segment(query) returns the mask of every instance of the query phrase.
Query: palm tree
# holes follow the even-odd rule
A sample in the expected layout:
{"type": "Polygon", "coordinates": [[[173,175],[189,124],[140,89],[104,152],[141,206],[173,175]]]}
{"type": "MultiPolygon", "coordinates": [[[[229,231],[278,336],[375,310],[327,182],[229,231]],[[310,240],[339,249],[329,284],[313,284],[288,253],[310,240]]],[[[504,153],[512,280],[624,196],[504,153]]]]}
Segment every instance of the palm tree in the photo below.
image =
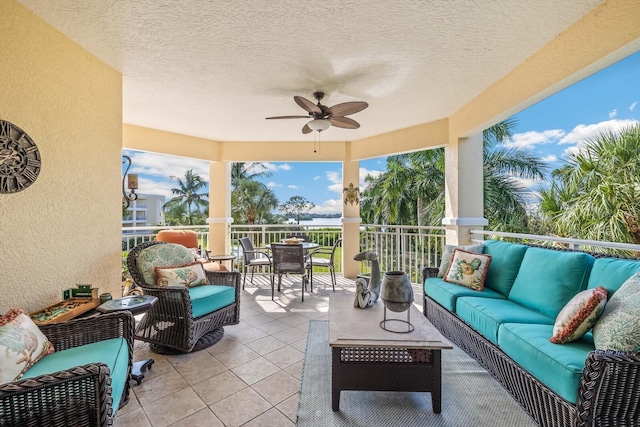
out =
{"type": "Polygon", "coordinates": [[[257,220],[266,219],[272,209],[276,208],[278,201],[274,192],[261,183],[250,179],[245,179],[238,182],[238,186],[232,191],[232,215],[235,222],[242,223],[255,224],[257,220]]]}
{"type": "Polygon", "coordinates": [[[640,123],[615,132],[610,130],[586,141],[584,146],[577,151],[568,155],[568,165],[553,172],[554,180],[549,187],[541,191],[541,201],[540,208],[544,217],[555,224],[556,234],[585,239],[610,241],[640,244],[640,228],[638,222],[640,215],[640,155],[640,123]]]}
{"type": "Polygon", "coordinates": [[[231,184],[233,188],[237,188],[240,183],[245,180],[256,180],[257,178],[268,177],[272,175],[266,164],[259,162],[252,162],[244,163],[242,162],[232,163],[231,176],[231,184]]]}
{"type": "MultiPolygon", "coordinates": [[[[369,185],[363,196],[361,213],[365,222],[385,224],[438,224],[444,216],[444,190],[445,172],[444,149],[440,148],[389,157],[387,171],[374,179],[366,178],[369,185]]],[[[525,231],[527,224],[526,204],[521,195],[522,189],[516,178],[542,179],[545,167],[542,162],[526,150],[505,148],[501,143],[512,136],[511,128],[516,123],[512,120],[505,120],[483,131],[483,138],[485,215],[492,229],[508,229],[512,231],[525,231]]]]}
{"type": "Polygon", "coordinates": [[[170,210],[176,208],[176,206],[183,206],[185,213],[183,220],[183,224],[194,225],[198,220],[202,218],[202,213],[208,206],[208,195],[204,193],[199,193],[207,184],[201,177],[192,170],[188,170],[185,175],[184,182],[180,177],[170,176],[171,180],[176,180],[178,184],[178,188],[172,188],[171,191],[176,196],[169,200],[163,207],[170,210]]]}

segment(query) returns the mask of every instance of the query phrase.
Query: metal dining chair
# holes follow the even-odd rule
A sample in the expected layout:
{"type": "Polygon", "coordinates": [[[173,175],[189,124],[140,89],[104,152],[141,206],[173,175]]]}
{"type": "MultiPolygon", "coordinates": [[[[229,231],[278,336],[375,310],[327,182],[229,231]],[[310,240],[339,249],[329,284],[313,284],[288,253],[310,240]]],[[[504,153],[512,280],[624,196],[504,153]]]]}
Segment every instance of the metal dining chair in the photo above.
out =
{"type": "Polygon", "coordinates": [[[282,274],[302,274],[302,301],[304,301],[304,292],[307,286],[308,278],[305,262],[305,253],[302,244],[283,244],[271,243],[272,269],[271,283],[272,291],[272,300],[274,299],[275,277],[278,274],[278,291],[281,292],[281,286],[282,274]]]}
{"type": "Polygon", "coordinates": [[[308,254],[305,267],[309,272],[310,281],[312,290],[313,284],[313,271],[315,267],[327,268],[330,272],[333,290],[335,292],[336,279],[335,270],[335,255],[337,248],[341,245],[342,239],[340,238],[335,241],[333,248],[327,247],[321,247],[312,251],[308,254]]]}
{"type": "Polygon", "coordinates": [[[269,254],[265,251],[260,249],[256,250],[253,245],[251,239],[247,237],[238,239],[243,251],[243,281],[242,288],[244,289],[248,269],[251,268],[251,277],[250,282],[253,283],[253,278],[254,272],[257,267],[269,267],[269,273],[271,273],[272,262],[269,254]]]}

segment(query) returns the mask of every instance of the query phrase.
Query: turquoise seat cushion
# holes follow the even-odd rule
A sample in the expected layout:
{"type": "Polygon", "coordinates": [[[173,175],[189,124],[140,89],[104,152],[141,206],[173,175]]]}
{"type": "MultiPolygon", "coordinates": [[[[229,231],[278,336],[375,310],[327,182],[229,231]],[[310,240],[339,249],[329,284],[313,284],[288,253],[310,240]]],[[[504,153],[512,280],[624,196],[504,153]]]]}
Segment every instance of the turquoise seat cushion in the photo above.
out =
{"type": "Polygon", "coordinates": [[[614,292],[618,290],[622,284],[634,274],[640,271],[640,261],[611,258],[600,258],[595,260],[589,278],[588,289],[592,289],[601,286],[605,287],[608,292],[608,296],[610,299],[614,292]]]}
{"type": "Polygon", "coordinates": [[[469,296],[504,299],[506,298],[495,291],[485,287],[482,291],[478,291],[459,285],[447,282],[440,278],[430,278],[425,281],[424,289],[425,295],[427,295],[442,306],[451,312],[455,312],[456,302],[457,298],[464,296],[469,296]]]}
{"type": "Polygon", "coordinates": [[[485,286],[498,292],[506,297],[508,296],[517,275],[524,256],[529,247],[524,245],[491,240],[486,240],[483,253],[491,255],[492,259],[485,280],[485,286]]]}
{"type": "Polygon", "coordinates": [[[586,288],[594,259],[591,255],[580,252],[565,252],[540,248],[529,248],[525,254],[517,276],[508,297],[511,300],[555,319],[560,311],[573,296],[586,288]]]}
{"type": "MultiPolygon", "coordinates": [[[[456,314],[464,321],[489,340],[496,344],[498,343],[498,333],[502,324],[509,323],[523,323],[553,325],[555,319],[550,318],[536,311],[524,307],[510,300],[472,297],[462,297],[457,299],[456,308],[456,314]]],[[[553,335],[551,334],[546,338],[548,339],[553,335]]]]}
{"type": "Polygon", "coordinates": [[[63,350],[57,351],[41,359],[24,374],[23,378],[31,378],[93,363],[102,362],[106,364],[110,370],[112,393],[112,411],[114,416],[118,408],[124,391],[125,382],[129,380],[129,350],[125,338],[114,338],[63,350]]]}
{"type": "Polygon", "coordinates": [[[188,290],[192,305],[192,315],[195,318],[205,315],[231,304],[235,301],[235,287],[216,285],[203,285],[188,289],[188,290]]]}
{"type": "Polygon", "coordinates": [[[155,267],[176,267],[191,264],[195,261],[195,257],[194,253],[183,245],[171,243],[164,243],[150,246],[142,251],[138,255],[136,259],[136,263],[139,271],[141,272],[146,283],[156,287],[157,283],[155,271],[155,267]]]}
{"type": "Polygon", "coordinates": [[[579,383],[588,353],[594,350],[593,338],[591,334],[587,334],[578,340],[564,344],[554,344],[548,341],[553,329],[553,325],[518,324],[508,323],[501,326],[498,336],[498,343],[501,349],[511,358],[539,380],[559,395],[571,403],[576,405],[579,383]]]}

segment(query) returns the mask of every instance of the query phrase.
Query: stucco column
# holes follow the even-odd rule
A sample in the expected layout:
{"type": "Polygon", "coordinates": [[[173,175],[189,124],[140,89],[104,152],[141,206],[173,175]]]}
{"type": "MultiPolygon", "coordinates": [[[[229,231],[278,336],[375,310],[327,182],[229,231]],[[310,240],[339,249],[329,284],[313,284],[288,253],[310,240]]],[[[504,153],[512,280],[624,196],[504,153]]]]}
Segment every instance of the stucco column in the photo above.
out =
{"type": "Polygon", "coordinates": [[[484,217],[483,174],[483,139],[481,133],[468,138],[462,138],[452,137],[445,149],[445,216],[442,222],[446,229],[446,244],[462,245],[470,243],[470,237],[469,230],[473,228],[481,228],[489,223],[484,217]]]}
{"type": "MultiPolygon", "coordinates": [[[[359,201],[352,204],[349,202],[345,203],[346,192],[343,191],[341,198],[343,205],[343,213],[342,218],[343,230],[342,255],[343,277],[354,279],[359,271],[359,262],[353,259],[354,255],[360,252],[359,233],[361,220],[360,215],[360,206],[359,201]]],[[[352,184],[354,188],[359,189],[359,161],[343,161],[343,188],[349,188],[352,184]]]]}
{"type": "Polygon", "coordinates": [[[231,224],[233,220],[231,216],[231,162],[210,161],[209,166],[210,173],[209,192],[209,217],[207,221],[209,225],[209,236],[208,247],[212,254],[225,254],[230,253],[231,243],[231,224]]]}

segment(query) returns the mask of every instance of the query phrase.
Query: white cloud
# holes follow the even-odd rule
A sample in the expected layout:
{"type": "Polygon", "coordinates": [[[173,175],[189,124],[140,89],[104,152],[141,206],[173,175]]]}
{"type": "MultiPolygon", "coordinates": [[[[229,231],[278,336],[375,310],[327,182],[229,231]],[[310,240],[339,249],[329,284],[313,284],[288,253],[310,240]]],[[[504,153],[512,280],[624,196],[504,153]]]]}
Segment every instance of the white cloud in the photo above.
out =
{"type": "Polygon", "coordinates": [[[614,119],[617,115],[617,109],[615,109],[609,113],[609,117],[610,119],[614,119]]]}
{"type": "Polygon", "coordinates": [[[312,179],[315,181],[319,180],[321,177],[322,176],[316,176],[312,179]]]}
{"type": "Polygon", "coordinates": [[[209,181],[209,162],[202,160],[144,152],[125,150],[122,153],[131,157],[133,163],[128,173],[134,173],[166,178],[168,181],[171,175],[183,179],[188,170],[192,170],[196,174],[206,181],[209,181]]]}
{"type": "Polygon", "coordinates": [[[637,106],[637,102],[633,102],[630,106],[629,109],[630,111],[634,111],[635,107],[637,106]]]}
{"type": "Polygon", "coordinates": [[[607,131],[620,132],[620,130],[627,127],[638,123],[638,120],[631,120],[627,119],[623,120],[615,120],[615,119],[588,125],[582,124],[578,125],[570,132],[559,141],[559,144],[584,144],[585,141],[596,137],[600,134],[607,131]]]}
{"type": "Polygon", "coordinates": [[[292,189],[298,189],[301,187],[294,185],[288,185],[287,188],[292,189]]]}
{"type": "Polygon", "coordinates": [[[558,160],[557,156],[551,154],[541,158],[542,161],[547,163],[554,162],[558,160]]]}
{"type": "Polygon", "coordinates": [[[341,199],[330,199],[323,202],[319,205],[310,210],[311,213],[341,213],[343,208],[342,201],[341,199]]]}
{"type": "Polygon", "coordinates": [[[509,148],[532,148],[537,145],[540,145],[554,143],[565,135],[565,132],[561,129],[553,129],[551,130],[546,130],[541,132],[535,131],[531,131],[514,134],[510,141],[505,142],[504,145],[509,148]]]}
{"type": "Polygon", "coordinates": [[[291,170],[291,166],[288,164],[281,164],[283,165],[279,165],[279,169],[287,171],[291,170]]]}
{"type": "Polygon", "coordinates": [[[365,178],[369,175],[375,178],[379,176],[379,175],[383,173],[383,171],[377,170],[369,170],[363,167],[359,168],[359,183],[360,191],[364,191],[367,185],[365,181],[365,178]]]}
{"type": "Polygon", "coordinates": [[[267,183],[266,186],[272,188],[280,187],[283,186],[272,181],[271,181],[267,183]]]}

